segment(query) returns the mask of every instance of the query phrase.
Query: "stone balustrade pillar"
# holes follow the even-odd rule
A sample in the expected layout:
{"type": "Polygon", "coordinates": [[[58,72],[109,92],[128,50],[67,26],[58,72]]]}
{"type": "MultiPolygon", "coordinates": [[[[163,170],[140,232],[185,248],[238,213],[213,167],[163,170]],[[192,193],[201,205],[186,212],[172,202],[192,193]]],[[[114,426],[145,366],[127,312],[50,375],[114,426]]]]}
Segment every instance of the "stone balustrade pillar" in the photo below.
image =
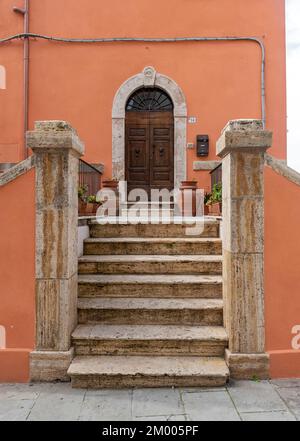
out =
{"type": "Polygon", "coordinates": [[[254,377],[267,378],[269,374],[269,358],[265,351],[264,296],[264,158],[266,150],[272,145],[272,133],[263,129],[262,121],[256,120],[236,120],[228,123],[217,143],[217,153],[222,159],[223,217],[223,280],[224,320],[229,339],[229,348],[226,353],[226,360],[230,370],[231,377],[249,379],[254,377]]]}
{"type": "Polygon", "coordinates": [[[78,196],[78,179],[79,157],[84,153],[84,147],[73,128],[67,123],[63,121],[41,121],[35,123],[35,130],[27,133],[27,147],[31,148],[36,158],[36,312],[36,346],[35,351],[31,353],[30,366],[31,381],[40,381],[67,380],[67,371],[73,356],[71,345],[71,334],[77,323],[77,267],[78,263],[77,250],[78,196]]]}

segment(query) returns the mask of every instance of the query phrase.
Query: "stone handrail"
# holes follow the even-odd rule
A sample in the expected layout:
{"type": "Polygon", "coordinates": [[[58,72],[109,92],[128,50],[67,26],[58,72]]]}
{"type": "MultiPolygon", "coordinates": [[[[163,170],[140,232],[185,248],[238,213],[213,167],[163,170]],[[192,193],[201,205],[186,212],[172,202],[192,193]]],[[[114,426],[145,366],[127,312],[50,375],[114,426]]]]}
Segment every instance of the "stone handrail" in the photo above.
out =
{"type": "Polygon", "coordinates": [[[0,175],[0,187],[1,187],[16,179],[18,177],[24,174],[30,170],[35,166],[35,156],[33,155],[22,161],[0,175]]]}
{"type": "Polygon", "coordinates": [[[267,154],[265,156],[265,165],[271,168],[278,174],[284,177],[295,184],[300,186],[300,173],[299,173],[295,170],[291,168],[287,165],[285,160],[281,160],[272,156],[273,155],[267,154]]]}

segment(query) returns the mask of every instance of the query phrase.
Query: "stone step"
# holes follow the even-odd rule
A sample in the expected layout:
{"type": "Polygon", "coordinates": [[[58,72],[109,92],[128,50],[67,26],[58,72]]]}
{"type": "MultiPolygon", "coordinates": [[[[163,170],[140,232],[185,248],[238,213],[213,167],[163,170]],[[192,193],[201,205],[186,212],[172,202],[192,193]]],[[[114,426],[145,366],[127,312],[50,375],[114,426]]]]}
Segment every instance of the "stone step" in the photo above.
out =
{"type": "Polygon", "coordinates": [[[161,207],[161,208],[148,207],[144,207],[140,206],[141,207],[129,208],[121,208],[120,215],[122,217],[127,217],[129,220],[134,219],[141,217],[146,217],[149,219],[147,220],[159,219],[161,218],[166,220],[169,219],[173,219],[175,215],[173,210],[174,209],[166,207],[168,208],[161,207]]]}
{"type": "Polygon", "coordinates": [[[153,201],[143,202],[140,201],[136,202],[130,201],[124,202],[120,205],[123,207],[140,207],[144,208],[159,207],[169,207],[173,208],[174,206],[174,201],[170,200],[172,201],[161,201],[157,202],[153,201]]]}
{"type": "MultiPolygon", "coordinates": [[[[90,220],[90,234],[92,238],[131,237],[151,237],[156,238],[160,237],[164,238],[171,237],[192,237],[188,235],[187,236],[188,230],[191,226],[183,223],[178,224],[173,222],[166,224],[161,223],[159,224],[151,224],[147,223],[143,224],[130,224],[132,223],[122,224],[117,223],[118,219],[116,218],[116,223],[108,223],[105,225],[99,225],[96,220],[90,220]]],[[[219,222],[215,220],[205,220],[203,227],[203,232],[201,228],[196,237],[219,237],[219,222]]],[[[122,220],[118,221],[122,223],[122,220]]]]}
{"type": "Polygon", "coordinates": [[[223,325],[223,301],[219,299],[155,299],[111,298],[103,299],[99,298],[89,299],[80,298],[78,301],[78,320],[80,324],[90,324],[94,323],[127,325],[125,324],[162,325],[219,325],[223,325]]]}
{"type": "Polygon", "coordinates": [[[228,380],[229,374],[225,361],[221,358],[187,357],[162,357],[158,356],[154,357],[136,356],[99,356],[85,357],[77,356],[73,360],[67,374],[71,377],[72,385],[75,388],[111,388],[116,389],[138,387],[211,387],[224,386],[228,380]]]}
{"type": "Polygon", "coordinates": [[[182,275],[80,275],[78,282],[79,297],[120,297],[149,298],[222,298],[222,276],[182,275]]]}
{"type": "Polygon", "coordinates": [[[184,356],[224,356],[225,350],[227,346],[227,337],[225,329],[221,326],[185,326],[163,325],[79,325],[72,335],[72,339],[76,355],[129,355],[133,356],[137,355],[184,356]]]}
{"type": "Polygon", "coordinates": [[[222,274],[222,256],[210,255],[130,255],[90,255],[79,258],[79,273],[84,274],[171,274],[222,274]]]}
{"type": "Polygon", "coordinates": [[[130,238],[115,237],[117,238],[90,238],[85,240],[84,245],[84,255],[119,255],[123,254],[130,255],[218,255],[222,254],[222,243],[220,239],[216,238],[146,238],[142,237],[130,238]]]}

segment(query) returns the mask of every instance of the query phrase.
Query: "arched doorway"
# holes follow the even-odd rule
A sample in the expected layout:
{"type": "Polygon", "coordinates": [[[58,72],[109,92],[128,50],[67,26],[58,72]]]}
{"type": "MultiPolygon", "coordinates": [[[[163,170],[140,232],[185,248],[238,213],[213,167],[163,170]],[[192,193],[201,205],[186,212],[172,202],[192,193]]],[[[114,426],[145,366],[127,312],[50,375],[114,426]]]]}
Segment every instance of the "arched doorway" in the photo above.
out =
{"type": "Polygon", "coordinates": [[[175,188],[179,188],[181,181],[186,179],[186,146],[187,124],[187,111],[186,100],[183,92],[176,82],[169,77],[157,72],[153,67],[148,66],[140,73],[126,80],[120,87],[116,93],[113,101],[112,114],[112,171],[113,177],[124,182],[126,173],[125,166],[125,146],[126,106],[131,96],[140,89],[145,88],[157,88],[167,93],[173,104],[174,138],[174,153],[173,157],[174,163],[174,182],[175,188]]]}
{"type": "Polygon", "coordinates": [[[129,191],[135,188],[142,188],[150,195],[151,189],[161,189],[166,188],[171,191],[174,187],[174,127],[173,102],[167,93],[161,89],[150,87],[143,87],[134,92],[129,98],[126,104],[125,129],[125,177],[129,191]]]}

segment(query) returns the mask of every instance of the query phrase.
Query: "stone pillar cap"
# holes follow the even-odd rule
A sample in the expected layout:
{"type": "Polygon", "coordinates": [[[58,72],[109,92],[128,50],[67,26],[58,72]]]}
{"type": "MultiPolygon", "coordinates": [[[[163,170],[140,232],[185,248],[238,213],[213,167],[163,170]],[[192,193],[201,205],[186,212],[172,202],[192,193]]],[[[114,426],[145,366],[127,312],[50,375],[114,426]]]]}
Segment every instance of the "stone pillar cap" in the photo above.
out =
{"type": "Polygon", "coordinates": [[[237,120],[233,120],[229,121],[221,133],[221,136],[217,142],[216,149],[217,156],[223,157],[232,152],[257,152],[258,150],[265,151],[272,146],[272,131],[264,130],[262,121],[257,119],[241,119],[237,120]]]}
{"type": "Polygon", "coordinates": [[[240,131],[259,130],[263,130],[263,124],[262,120],[256,119],[239,119],[235,120],[230,120],[223,129],[221,133],[222,134],[227,131],[240,131]]]}
{"type": "Polygon", "coordinates": [[[84,153],[84,143],[79,138],[75,129],[68,122],[59,120],[50,120],[46,121],[35,121],[35,130],[26,132],[26,145],[34,151],[37,150],[46,150],[65,149],[74,150],[81,157],[84,153]]]}

